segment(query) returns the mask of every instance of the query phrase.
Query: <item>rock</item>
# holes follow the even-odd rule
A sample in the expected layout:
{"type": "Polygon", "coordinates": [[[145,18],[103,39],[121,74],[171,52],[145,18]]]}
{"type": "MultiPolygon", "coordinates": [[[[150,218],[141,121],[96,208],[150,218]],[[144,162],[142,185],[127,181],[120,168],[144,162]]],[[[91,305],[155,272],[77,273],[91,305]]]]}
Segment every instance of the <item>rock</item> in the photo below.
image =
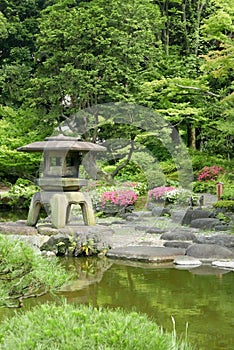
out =
{"type": "Polygon", "coordinates": [[[112,234],[113,230],[104,226],[69,226],[60,229],[56,229],[57,233],[50,236],[47,242],[46,242],[41,246],[41,250],[51,251],[55,253],[55,255],[67,255],[71,256],[92,255],[97,255],[105,250],[110,248],[112,234]]]}
{"type": "Polygon", "coordinates": [[[187,249],[191,244],[190,242],[180,241],[168,241],[164,243],[165,248],[166,247],[170,247],[177,248],[187,249]]]}
{"type": "Polygon", "coordinates": [[[214,227],[215,231],[228,231],[230,228],[231,227],[227,224],[220,224],[222,225],[217,225],[214,227]]]}
{"type": "Polygon", "coordinates": [[[51,251],[42,251],[41,254],[46,257],[53,257],[57,255],[53,252],[51,251]]]}
{"type": "Polygon", "coordinates": [[[234,270],[234,260],[229,260],[231,261],[214,261],[212,262],[212,266],[215,266],[223,268],[228,269],[234,270]]]}
{"type": "Polygon", "coordinates": [[[18,220],[20,221],[12,222],[1,222],[0,225],[0,233],[10,235],[14,234],[21,235],[37,235],[38,233],[37,229],[35,227],[27,226],[27,224],[25,220],[18,220]]]}
{"type": "Polygon", "coordinates": [[[153,207],[152,210],[152,216],[159,216],[170,215],[170,210],[169,208],[159,207],[153,207]]]}
{"type": "Polygon", "coordinates": [[[216,225],[218,225],[220,222],[220,220],[213,218],[200,218],[198,219],[192,220],[190,224],[191,227],[202,229],[214,229],[216,225]]]}
{"type": "Polygon", "coordinates": [[[185,255],[185,249],[170,248],[160,247],[138,246],[124,246],[126,247],[121,247],[109,250],[106,254],[108,258],[122,259],[133,260],[148,262],[164,262],[173,261],[177,255],[185,255]]]}
{"type": "Polygon", "coordinates": [[[148,228],[146,231],[146,233],[155,234],[161,234],[165,232],[165,230],[155,227],[150,227],[152,228],[148,228]]]}
{"type": "Polygon", "coordinates": [[[184,265],[188,266],[192,265],[193,267],[193,265],[198,266],[202,264],[200,260],[196,258],[188,256],[179,256],[174,259],[173,263],[177,265],[184,265]]]}
{"type": "Polygon", "coordinates": [[[190,225],[190,223],[194,220],[204,218],[210,218],[212,216],[212,212],[207,210],[199,209],[191,210],[193,209],[188,209],[185,214],[181,223],[183,225],[190,225]]]}
{"type": "Polygon", "coordinates": [[[205,244],[215,244],[229,248],[234,248],[234,235],[216,234],[208,236],[202,235],[198,236],[194,239],[194,243],[205,244]]]}
{"type": "Polygon", "coordinates": [[[178,230],[166,232],[162,234],[161,239],[165,240],[176,241],[193,241],[196,237],[194,233],[187,231],[183,231],[183,229],[180,230],[182,231],[178,230]]]}
{"type": "Polygon", "coordinates": [[[52,228],[50,224],[46,224],[44,225],[38,225],[37,228],[39,234],[42,235],[50,236],[55,235],[59,232],[58,229],[52,228]]]}
{"type": "Polygon", "coordinates": [[[9,235],[9,238],[16,240],[25,242],[25,243],[30,245],[36,247],[40,248],[43,244],[47,242],[49,238],[48,236],[42,236],[38,234],[33,236],[25,235],[9,235]]]}
{"type": "Polygon", "coordinates": [[[73,243],[72,241],[72,237],[69,236],[65,234],[59,233],[50,237],[47,242],[44,243],[41,247],[41,251],[45,250],[48,251],[54,252],[55,255],[66,255],[67,251],[69,251],[69,248],[73,247],[73,251],[74,249],[73,243]]]}
{"type": "Polygon", "coordinates": [[[150,211],[134,211],[132,214],[136,215],[138,217],[146,217],[144,218],[148,217],[152,217],[152,212],[150,211]]]}
{"type": "Polygon", "coordinates": [[[176,223],[182,223],[183,220],[185,215],[185,210],[173,210],[171,214],[171,220],[176,223]]]}
{"type": "Polygon", "coordinates": [[[189,246],[186,251],[186,255],[195,257],[195,258],[212,260],[215,259],[229,259],[234,258],[234,253],[230,250],[228,248],[219,246],[215,244],[198,244],[196,243],[189,246]]]}
{"type": "Polygon", "coordinates": [[[149,227],[149,226],[135,226],[135,230],[138,231],[145,231],[150,228],[149,227]]]}

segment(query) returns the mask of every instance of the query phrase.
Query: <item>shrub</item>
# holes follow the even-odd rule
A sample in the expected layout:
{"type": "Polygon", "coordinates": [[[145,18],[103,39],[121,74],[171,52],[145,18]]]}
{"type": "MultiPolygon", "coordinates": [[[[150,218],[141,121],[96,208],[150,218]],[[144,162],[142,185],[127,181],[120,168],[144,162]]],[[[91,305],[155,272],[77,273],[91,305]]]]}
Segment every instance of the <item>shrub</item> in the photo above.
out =
{"type": "Polygon", "coordinates": [[[64,303],[58,306],[53,303],[48,303],[43,305],[37,306],[23,315],[17,315],[1,324],[0,329],[0,346],[2,350],[7,349],[15,349],[28,350],[33,349],[48,350],[94,349],[131,350],[135,349],[140,350],[151,349],[164,350],[187,350],[191,349],[188,344],[177,341],[175,332],[171,334],[166,333],[145,315],[141,315],[135,312],[127,313],[121,310],[99,309],[83,305],[77,306],[64,303]]]}
{"type": "Polygon", "coordinates": [[[8,200],[8,205],[19,208],[24,209],[29,207],[31,199],[34,193],[40,190],[39,187],[35,186],[34,183],[29,180],[25,179],[19,178],[9,191],[3,194],[2,193],[2,198],[7,196],[8,200]]]}
{"type": "Polygon", "coordinates": [[[171,191],[175,189],[175,187],[174,187],[160,186],[162,187],[158,187],[154,188],[148,192],[149,199],[154,202],[154,201],[163,200],[165,199],[164,195],[166,194],[164,193],[171,191]]]}
{"type": "Polygon", "coordinates": [[[68,275],[63,267],[58,264],[58,260],[56,258],[46,259],[40,255],[36,254],[31,247],[22,242],[10,239],[0,234],[0,274],[1,278],[0,291],[0,305],[22,306],[22,300],[34,296],[39,296],[56,290],[68,280],[68,275]]]}
{"type": "Polygon", "coordinates": [[[195,203],[196,203],[198,199],[197,195],[188,190],[182,188],[168,187],[158,187],[149,191],[148,194],[151,201],[163,201],[167,203],[178,204],[189,204],[190,198],[192,198],[194,204],[195,203]]]}
{"type": "Polygon", "coordinates": [[[204,192],[215,194],[216,192],[216,183],[217,182],[209,180],[211,181],[197,181],[193,183],[193,191],[196,193],[206,193],[204,192]]]}
{"type": "Polygon", "coordinates": [[[225,184],[223,194],[221,195],[221,199],[226,200],[234,200],[234,186],[229,184],[225,184]]]}
{"type": "Polygon", "coordinates": [[[164,196],[163,196],[167,203],[186,205],[188,205],[191,199],[192,199],[193,204],[196,204],[198,199],[198,196],[190,191],[182,188],[178,188],[174,189],[165,193],[164,196]]]}
{"type": "Polygon", "coordinates": [[[133,206],[137,199],[138,198],[136,193],[132,190],[117,190],[115,191],[111,191],[102,193],[101,198],[101,206],[103,211],[105,211],[112,208],[117,211],[123,211],[129,206],[133,206]]]}
{"type": "Polygon", "coordinates": [[[198,181],[215,181],[219,175],[224,173],[225,172],[224,168],[216,165],[212,165],[214,166],[206,166],[201,170],[198,173],[198,181]]]}
{"type": "Polygon", "coordinates": [[[217,202],[212,205],[216,208],[222,209],[226,211],[234,212],[234,200],[221,200],[217,202]]]}

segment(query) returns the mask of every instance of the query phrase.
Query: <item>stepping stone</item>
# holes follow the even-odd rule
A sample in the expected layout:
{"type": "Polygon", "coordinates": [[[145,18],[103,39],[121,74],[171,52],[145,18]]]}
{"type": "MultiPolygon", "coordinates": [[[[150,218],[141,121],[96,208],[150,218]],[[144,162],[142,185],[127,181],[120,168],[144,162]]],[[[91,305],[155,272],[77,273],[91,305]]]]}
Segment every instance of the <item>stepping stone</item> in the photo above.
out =
{"type": "Polygon", "coordinates": [[[179,248],[187,249],[191,244],[191,242],[179,241],[168,241],[164,243],[164,247],[168,247],[179,248]]]}
{"type": "Polygon", "coordinates": [[[168,232],[162,234],[161,239],[164,240],[170,240],[176,241],[174,240],[181,241],[193,241],[196,237],[194,233],[187,231],[183,231],[183,228],[181,231],[177,230],[168,232]]]}
{"type": "Polygon", "coordinates": [[[148,228],[146,231],[146,233],[155,234],[161,234],[165,232],[165,230],[155,227],[155,229],[153,226],[152,228],[148,228]]]}
{"type": "Polygon", "coordinates": [[[196,258],[209,260],[218,259],[232,259],[234,258],[234,254],[230,249],[214,244],[193,244],[188,247],[186,251],[186,255],[192,256],[196,258]]]}
{"type": "Polygon", "coordinates": [[[22,220],[18,220],[20,221],[12,222],[0,222],[0,233],[3,234],[12,235],[10,234],[25,235],[31,235],[29,236],[37,235],[38,233],[36,228],[35,227],[27,226],[26,221],[22,220]]]}
{"type": "Polygon", "coordinates": [[[193,266],[195,266],[193,265],[198,266],[202,264],[200,260],[189,256],[179,256],[175,258],[173,262],[174,264],[179,265],[193,266]]]}
{"type": "Polygon", "coordinates": [[[218,267],[225,268],[229,269],[234,270],[234,260],[230,260],[232,261],[214,261],[212,262],[212,266],[216,266],[218,267]]]}
{"type": "Polygon", "coordinates": [[[127,246],[125,247],[121,247],[109,250],[106,256],[109,258],[121,259],[132,260],[147,262],[165,262],[174,261],[175,257],[179,255],[185,255],[185,249],[173,248],[158,247],[142,246],[127,246]]]}

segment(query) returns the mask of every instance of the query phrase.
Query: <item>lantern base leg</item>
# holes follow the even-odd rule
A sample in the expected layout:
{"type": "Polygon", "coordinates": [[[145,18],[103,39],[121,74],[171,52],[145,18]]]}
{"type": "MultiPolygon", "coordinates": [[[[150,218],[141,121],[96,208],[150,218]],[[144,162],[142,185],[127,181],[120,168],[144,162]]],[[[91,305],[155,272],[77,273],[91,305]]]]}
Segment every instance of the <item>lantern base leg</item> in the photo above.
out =
{"type": "Polygon", "coordinates": [[[69,221],[71,208],[71,204],[79,204],[81,207],[83,219],[85,225],[92,226],[96,225],[92,204],[90,197],[86,194],[79,192],[64,192],[60,193],[48,192],[37,192],[32,198],[29,210],[27,222],[27,226],[35,226],[38,220],[41,207],[45,204],[50,205],[51,209],[51,223],[54,228],[64,228],[69,221]]]}

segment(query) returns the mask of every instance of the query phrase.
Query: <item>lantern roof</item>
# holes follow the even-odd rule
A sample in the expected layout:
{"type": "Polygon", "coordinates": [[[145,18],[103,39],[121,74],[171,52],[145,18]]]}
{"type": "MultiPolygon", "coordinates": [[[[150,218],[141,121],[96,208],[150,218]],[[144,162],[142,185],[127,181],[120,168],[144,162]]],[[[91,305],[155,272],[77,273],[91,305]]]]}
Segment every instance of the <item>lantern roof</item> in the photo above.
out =
{"type": "Polygon", "coordinates": [[[17,151],[33,152],[56,151],[75,151],[73,152],[82,151],[87,151],[85,152],[92,151],[97,152],[102,151],[106,151],[106,147],[90,142],[82,141],[81,142],[79,138],[67,136],[60,134],[60,135],[48,137],[43,141],[37,141],[18,148],[17,147],[17,151]]]}

